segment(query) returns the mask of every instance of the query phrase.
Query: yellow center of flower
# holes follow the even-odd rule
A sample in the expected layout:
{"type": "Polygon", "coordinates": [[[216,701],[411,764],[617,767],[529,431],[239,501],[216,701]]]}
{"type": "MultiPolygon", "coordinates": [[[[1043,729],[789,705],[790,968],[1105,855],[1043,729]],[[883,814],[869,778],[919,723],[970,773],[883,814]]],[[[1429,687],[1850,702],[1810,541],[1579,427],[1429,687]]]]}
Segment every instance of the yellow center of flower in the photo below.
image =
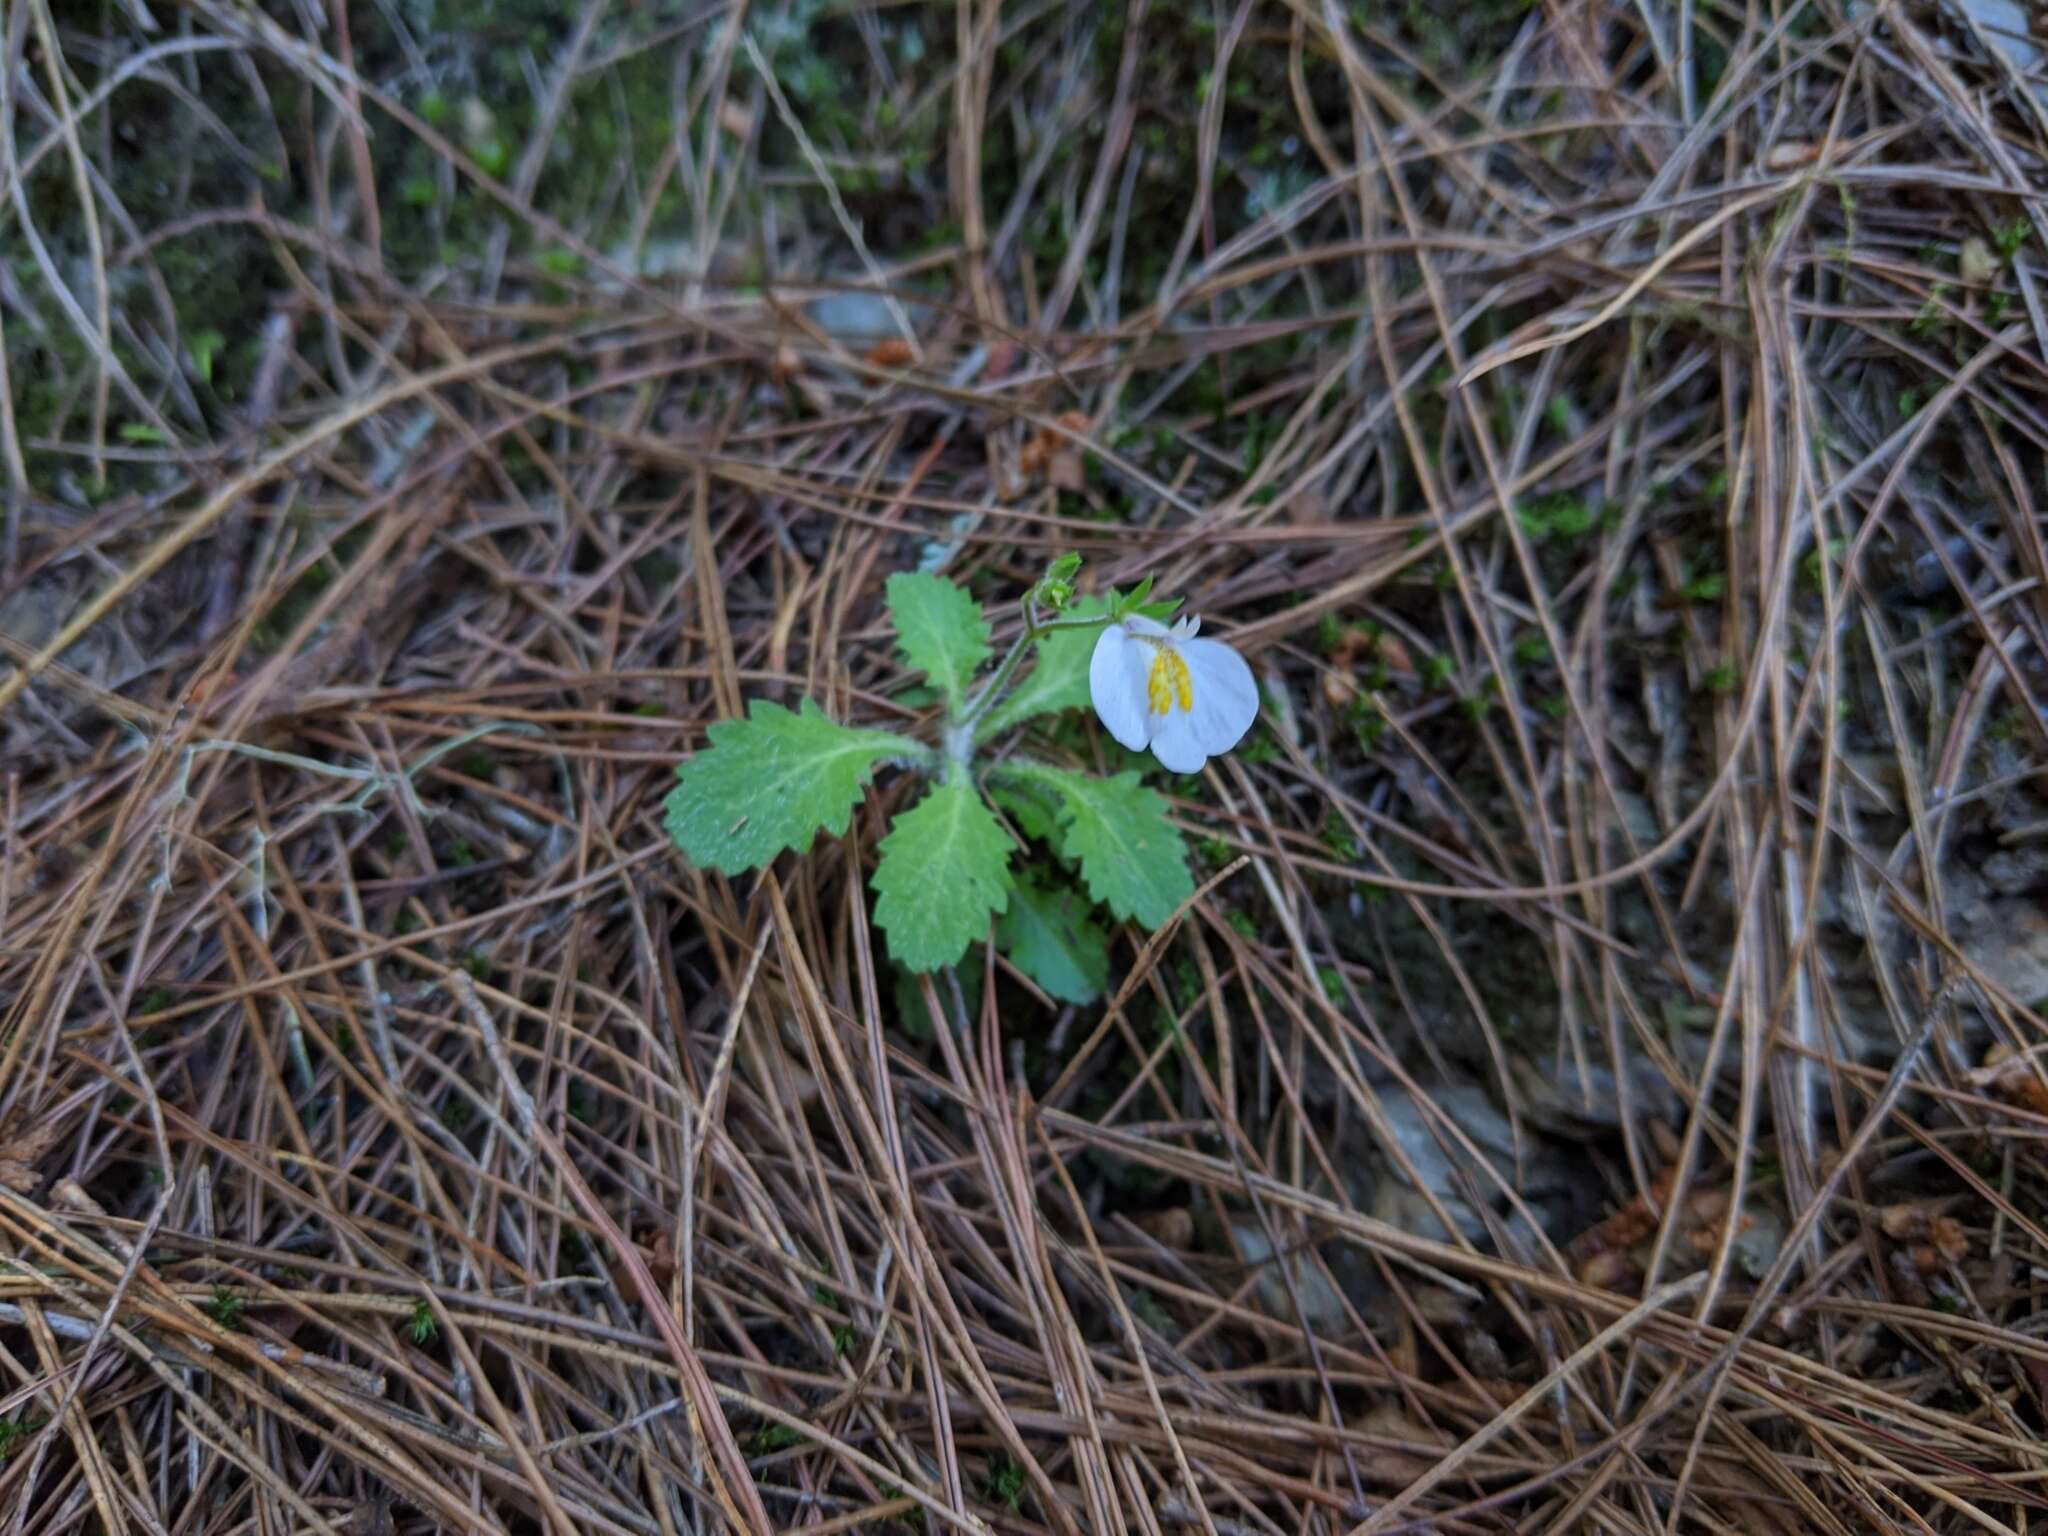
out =
{"type": "Polygon", "coordinates": [[[1193,704],[1193,680],[1186,662],[1176,650],[1169,646],[1162,645],[1157,647],[1148,678],[1148,700],[1151,713],[1162,716],[1170,714],[1176,705],[1184,712],[1191,712],[1193,704]]]}

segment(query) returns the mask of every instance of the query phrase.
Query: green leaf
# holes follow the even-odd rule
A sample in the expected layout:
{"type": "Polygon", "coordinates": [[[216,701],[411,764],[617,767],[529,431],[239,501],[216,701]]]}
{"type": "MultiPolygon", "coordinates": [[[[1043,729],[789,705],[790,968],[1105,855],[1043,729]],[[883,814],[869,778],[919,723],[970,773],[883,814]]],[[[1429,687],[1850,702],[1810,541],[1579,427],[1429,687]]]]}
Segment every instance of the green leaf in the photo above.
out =
{"type": "Polygon", "coordinates": [[[997,938],[1004,953],[1051,997],[1078,1005],[1092,1002],[1102,993],[1108,974],[1107,937],[1090,915],[1090,906],[1078,893],[1063,887],[1049,888],[1027,874],[1018,881],[1009,910],[998,923],[997,938]]]}
{"type": "Polygon", "coordinates": [[[1008,903],[1011,885],[1007,864],[1013,844],[974,786],[953,781],[936,786],[913,809],[897,817],[891,832],[879,844],[880,860],[871,882],[878,896],[875,919],[887,934],[892,958],[914,971],[931,971],[957,962],[971,943],[986,936],[990,913],[1001,912],[1008,903]]]}
{"type": "Polygon", "coordinates": [[[1184,600],[1179,598],[1147,601],[1156,578],[1148,575],[1127,595],[1114,588],[1109,590],[1107,608],[1112,617],[1120,619],[1131,614],[1139,614],[1160,622],[1168,621],[1182,605],[1184,600]]]}
{"type": "Polygon", "coordinates": [[[812,700],[803,700],[799,714],[757,698],[746,720],[723,721],[709,727],[710,747],[678,766],[679,783],[666,800],[666,829],[693,864],[731,874],[767,864],[786,848],[804,852],[820,828],[836,836],[846,831],[851,809],[878,763],[890,757],[922,755],[924,748],[886,731],[850,729],[829,719],[812,700]]]}
{"type": "MultiPolygon", "coordinates": [[[[1102,631],[1100,626],[1052,629],[1039,638],[1031,670],[1012,692],[992,708],[977,731],[977,739],[989,739],[1029,718],[1072,708],[1086,707],[1091,703],[1088,674],[1093,652],[1102,631]]],[[[1068,606],[1067,615],[1078,618],[1108,617],[1108,602],[1102,597],[1087,597],[1068,606]]]]}
{"type": "Polygon", "coordinates": [[[887,602],[902,652],[912,666],[925,673],[957,712],[972,675],[990,658],[990,630],[980,608],[964,590],[949,580],[929,573],[915,572],[894,574],[887,583],[887,602]]]}
{"type": "Polygon", "coordinates": [[[1058,802],[1041,786],[1018,782],[993,788],[991,792],[995,801],[1027,836],[1046,842],[1057,851],[1060,847],[1058,802]]]}
{"type": "MultiPolygon", "coordinates": [[[[907,1036],[920,1041],[929,1041],[933,1036],[931,1015],[923,1000],[920,976],[897,963],[891,967],[897,1006],[897,1023],[907,1036]]],[[[957,966],[934,973],[932,978],[944,1017],[952,1005],[950,988],[945,983],[949,973],[960,986],[965,1017],[971,1021],[980,1015],[984,970],[978,959],[970,956],[957,966]]]]}
{"type": "Polygon", "coordinates": [[[1165,800],[1142,784],[1135,770],[1106,779],[1035,764],[1016,763],[1005,767],[1007,776],[1048,787],[1060,800],[1063,852],[1078,861],[1088,892],[1120,918],[1134,918],[1148,928],[1158,928],[1193,891],[1195,886],[1186,864],[1183,840],[1168,820],[1165,800]]]}
{"type": "Polygon", "coordinates": [[[118,435],[124,441],[132,443],[150,445],[162,444],[167,441],[165,433],[154,426],[142,423],[126,423],[119,428],[118,435]]]}
{"type": "Polygon", "coordinates": [[[478,166],[486,175],[496,179],[502,179],[511,166],[512,149],[502,138],[492,135],[473,147],[472,154],[478,166]]]}
{"type": "Polygon", "coordinates": [[[218,330],[209,328],[198,331],[189,338],[187,351],[194,371],[205,383],[212,383],[214,361],[227,344],[224,335],[218,330]]]}

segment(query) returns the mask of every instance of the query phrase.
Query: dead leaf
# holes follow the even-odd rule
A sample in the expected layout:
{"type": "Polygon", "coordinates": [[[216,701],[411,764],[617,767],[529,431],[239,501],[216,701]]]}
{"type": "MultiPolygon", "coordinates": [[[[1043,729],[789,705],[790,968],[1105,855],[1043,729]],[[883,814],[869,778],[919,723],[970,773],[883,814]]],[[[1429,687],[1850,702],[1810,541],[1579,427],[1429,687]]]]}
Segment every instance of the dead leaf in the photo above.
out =
{"type": "Polygon", "coordinates": [[[1581,1283],[1612,1292],[1625,1292],[1639,1279],[1639,1268],[1627,1251],[1610,1249],[1589,1254],[1578,1263],[1576,1277],[1581,1283]]]}
{"type": "Polygon", "coordinates": [[[1960,1222],[1951,1217],[1937,1216],[1929,1220],[1928,1235],[1931,1245],[1949,1262],[1960,1262],[1969,1253],[1969,1242],[1966,1231],[1960,1222]]]}
{"type": "Polygon", "coordinates": [[[866,355],[866,362],[872,367],[884,369],[896,369],[908,367],[916,361],[915,351],[909,342],[900,338],[890,338],[879,341],[872,346],[866,355]]]}
{"type": "Polygon", "coordinates": [[[718,112],[719,125],[729,135],[743,141],[751,136],[754,124],[754,115],[747,105],[728,95],[723,101],[718,112]]]}
{"type": "Polygon", "coordinates": [[[2001,1043],[1994,1045],[1986,1054],[1981,1066],[1966,1076],[1970,1085],[1995,1095],[2008,1103],[2032,1113],[2048,1115],[2048,1088],[2031,1054],[2017,1054],[2001,1043]]]}
{"type": "Polygon", "coordinates": [[[1964,283],[1971,286],[1983,286],[1995,280],[2000,265],[1983,238],[1972,236],[1962,241],[1958,252],[1958,273],[1964,283]]]}
{"type": "Polygon", "coordinates": [[[1185,1206],[1176,1206],[1137,1217],[1136,1224],[1141,1230],[1165,1247],[1184,1250],[1192,1247],[1194,1235],[1194,1220],[1185,1206]]]}
{"type": "Polygon", "coordinates": [[[1449,1442],[1445,1435],[1408,1417],[1399,1406],[1389,1403],[1369,1408],[1354,1429],[1369,1438],[1394,1444],[1374,1446],[1372,1456],[1361,1463],[1361,1471],[1368,1471],[1372,1479],[1382,1486],[1399,1488],[1426,1474],[1440,1459],[1449,1442]]]}
{"type": "Polygon", "coordinates": [[[0,1184],[18,1193],[27,1194],[37,1187],[41,1180],[34,1165],[56,1139],[57,1127],[52,1119],[33,1125],[25,1123],[26,1117],[17,1111],[0,1129],[0,1184]]]}
{"type": "Polygon", "coordinates": [[[1925,1231],[1926,1219],[1925,1212],[1917,1206],[1910,1204],[1895,1204],[1881,1209],[1878,1214],[1880,1228],[1886,1236],[1896,1241],[1902,1241],[1921,1234],[1925,1231]]]}
{"type": "Polygon", "coordinates": [[[1924,1204],[1907,1202],[1882,1207],[1878,1213],[1879,1227],[1889,1239],[1908,1245],[1908,1256],[1921,1274],[1933,1273],[1947,1263],[1958,1262],[1967,1256],[1970,1246],[1966,1229],[1955,1218],[1937,1213],[1924,1204]]]}
{"type": "Polygon", "coordinates": [[[1372,665],[1384,666],[1390,676],[1413,680],[1414,668],[1409,650],[1397,636],[1371,627],[1345,626],[1329,654],[1329,668],[1321,674],[1321,688],[1327,703],[1339,711],[1347,708],[1361,691],[1357,675],[1372,665]]]}
{"type": "MultiPolygon", "coordinates": [[[[671,1232],[664,1230],[653,1233],[651,1243],[645,1233],[634,1234],[633,1242],[656,1285],[665,1291],[669,1289],[677,1273],[671,1232]]],[[[638,1301],[638,1294],[630,1271],[623,1263],[613,1262],[609,1266],[615,1286],[630,1301],[638,1301]]]]}
{"type": "Polygon", "coordinates": [[[1019,454],[1019,470],[1027,479],[1044,481],[1060,489],[1079,492],[1087,483],[1084,447],[1067,434],[1084,437],[1092,430],[1092,421],[1085,412],[1067,411],[1053,419],[1062,432],[1051,427],[1041,428],[1019,454]]]}

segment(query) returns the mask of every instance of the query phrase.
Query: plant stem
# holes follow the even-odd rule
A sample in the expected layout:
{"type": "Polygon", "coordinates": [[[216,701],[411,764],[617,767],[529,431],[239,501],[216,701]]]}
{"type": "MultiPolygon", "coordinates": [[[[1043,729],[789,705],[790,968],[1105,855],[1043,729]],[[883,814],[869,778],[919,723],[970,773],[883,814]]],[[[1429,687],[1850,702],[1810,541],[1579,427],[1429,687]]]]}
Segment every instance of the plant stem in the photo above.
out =
{"type": "Polygon", "coordinates": [[[968,702],[957,724],[957,729],[965,733],[965,738],[971,745],[974,728],[999,699],[1003,689],[1021,661],[1026,648],[1036,638],[1054,630],[1074,628],[1099,627],[1109,620],[1104,616],[1037,621],[1028,601],[1025,606],[1025,630],[1014,643],[989,679],[968,702]]]}

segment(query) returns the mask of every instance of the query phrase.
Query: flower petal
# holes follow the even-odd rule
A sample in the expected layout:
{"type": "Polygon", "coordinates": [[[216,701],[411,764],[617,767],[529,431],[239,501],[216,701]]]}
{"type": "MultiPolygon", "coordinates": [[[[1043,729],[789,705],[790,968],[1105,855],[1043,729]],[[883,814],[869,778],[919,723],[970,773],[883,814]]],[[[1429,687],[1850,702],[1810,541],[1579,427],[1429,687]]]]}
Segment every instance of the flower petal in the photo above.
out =
{"type": "Polygon", "coordinates": [[[1154,637],[1163,637],[1170,633],[1169,627],[1142,614],[1131,613],[1120,621],[1120,627],[1131,635],[1154,637]]]}
{"type": "Polygon", "coordinates": [[[1209,755],[1200,743],[1195,714],[1177,710],[1160,718],[1150,744],[1161,765],[1176,773],[1194,773],[1200,771],[1209,755]]]}
{"type": "Polygon", "coordinates": [[[1191,722],[1193,743],[1207,756],[1219,755],[1235,747],[1255,721],[1259,707],[1259,691],[1247,662],[1230,646],[1215,640],[1195,639],[1182,642],[1178,648],[1193,677],[1193,708],[1187,717],[1191,722]]]}
{"type": "Polygon", "coordinates": [[[1091,657],[1089,679],[1091,701],[1103,725],[1120,744],[1133,751],[1142,751],[1151,740],[1153,721],[1147,709],[1147,668],[1153,648],[1132,638],[1122,625],[1111,624],[1101,632],[1091,657]]]}

